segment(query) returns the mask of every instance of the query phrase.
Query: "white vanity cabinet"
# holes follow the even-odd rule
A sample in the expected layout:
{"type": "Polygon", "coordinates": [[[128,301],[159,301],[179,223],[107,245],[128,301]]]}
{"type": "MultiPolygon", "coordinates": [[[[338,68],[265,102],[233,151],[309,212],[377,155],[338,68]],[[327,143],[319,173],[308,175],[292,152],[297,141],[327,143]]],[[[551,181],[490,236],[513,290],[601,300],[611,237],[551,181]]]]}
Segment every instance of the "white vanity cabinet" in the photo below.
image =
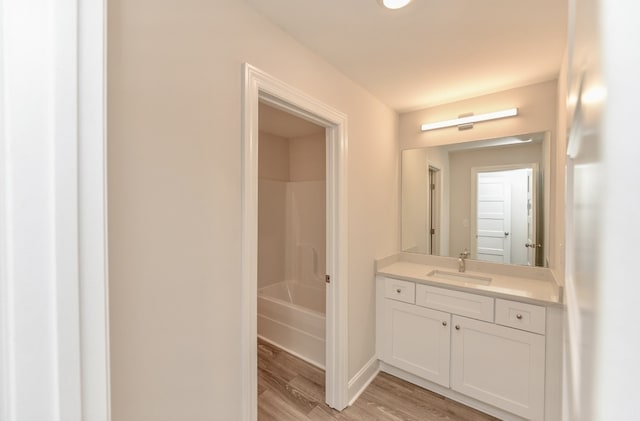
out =
{"type": "Polygon", "coordinates": [[[450,339],[450,314],[397,301],[388,298],[384,310],[384,331],[389,333],[383,344],[385,359],[388,363],[426,379],[446,387],[449,387],[450,339]]]}
{"type": "Polygon", "coordinates": [[[545,308],[540,306],[386,277],[378,277],[377,318],[377,347],[382,369],[396,375],[408,374],[405,379],[486,411],[492,406],[508,413],[503,417],[501,412],[492,414],[505,419],[542,421],[545,417],[545,308]],[[474,400],[482,404],[473,405],[474,400]],[[467,396],[474,399],[465,401],[467,396]]]}
{"type": "Polygon", "coordinates": [[[451,389],[503,409],[527,419],[542,420],[544,415],[545,336],[459,316],[452,316],[453,331],[451,341],[451,389]]]}

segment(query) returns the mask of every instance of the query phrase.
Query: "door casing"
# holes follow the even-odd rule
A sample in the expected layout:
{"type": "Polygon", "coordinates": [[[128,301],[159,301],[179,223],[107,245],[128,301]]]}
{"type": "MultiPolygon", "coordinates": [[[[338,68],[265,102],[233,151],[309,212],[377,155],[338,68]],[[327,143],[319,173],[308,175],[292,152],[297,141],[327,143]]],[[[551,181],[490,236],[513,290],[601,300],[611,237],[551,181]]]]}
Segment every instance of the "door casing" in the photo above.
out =
{"type": "Polygon", "coordinates": [[[326,128],[327,234],[327,275],[331,278],[327,288],[326,327],[326,401],[329,406],[342,411],[348,404],[348,383],[347,360],[348,355],[347,316],[347,261],[347,116],[249,64],[245,62],[242,69],[243,76],[242,143],[242,327],[242,366],[243,420],[253,421],[257,420],[257,288],[258,194],[258,105],[260,101],[326,128]]]}

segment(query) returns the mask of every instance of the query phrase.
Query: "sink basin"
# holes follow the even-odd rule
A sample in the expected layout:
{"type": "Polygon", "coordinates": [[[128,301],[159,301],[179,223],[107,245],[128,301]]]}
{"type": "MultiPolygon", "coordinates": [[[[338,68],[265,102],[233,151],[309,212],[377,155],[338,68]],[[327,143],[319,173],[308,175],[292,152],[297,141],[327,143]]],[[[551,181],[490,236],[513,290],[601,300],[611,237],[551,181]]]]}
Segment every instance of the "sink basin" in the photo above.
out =
{"type": "Polygon", "coordinates": [[[454,272],[439,270],[433,270],[426,274],[427,277],[444,280],[478,284],[487,285],[491,282],[491,278],[463,273],[459,272],[454,272]]]}

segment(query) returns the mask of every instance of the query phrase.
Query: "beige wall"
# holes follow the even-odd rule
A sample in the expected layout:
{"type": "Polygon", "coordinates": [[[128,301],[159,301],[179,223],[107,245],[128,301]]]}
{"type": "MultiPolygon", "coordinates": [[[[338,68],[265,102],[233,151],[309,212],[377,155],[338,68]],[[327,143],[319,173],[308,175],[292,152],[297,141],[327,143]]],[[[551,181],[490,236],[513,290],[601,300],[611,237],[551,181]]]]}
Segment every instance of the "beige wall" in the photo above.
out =
{"type": "Polygon", "coordinates": [[[469,99],[428,108],[400,115],[400,145],[402,149],[417,147],[442,145],[482,139],[489,139],[513,135],[556,130],[556,81],[550,81],[469,99]],[[432,122],[454,118],[461,114],[472,112],[478,114],[505,109],[514,107],[519,107],[519,116],[486,122],[477,123],[473,129],[460,131],[456,127],[424,132],[420,132],[420,124],[427,122],[432,122]]]}
{"type": "Polygon", "coordinates": [[[429,237],[428,233],[429,223],[428,217],[429,205],[429,192],[427,187],[429,183],[429,176],[427,154],[427,147],[402,151],[402,159],[401,178],[402,182],[401,191],[402,242],[401,247],[402,251],[421,253],[429,253],[428,241],[429,237]]]}
{"type": "Polygon", "coordinates": [[[258,188],[258,251],[257,255],[258,261],[257,272],[258,288],[263,287],[286,280],[286,248],[287,210],[287,181],[264,179],[259,179],[258,188]]]}
{"type": "Polygon", "coordinates": [[[348,115],[349,141],[348,176],[348,280],[349,373],[352,377],[374,354],[374,284],[373,259],[399,250],[397,114],[238,0],[201,1],[111,0],[108,5],[108,188],[112,413],[114,421],[238,420],[243,403],[240,386],[241,314],[241,64],[248,62],[348,115]]]}
{"type": "Polygon", "coordinates": [[[322,133],[309,136],[290,139],[289,146],[290,178],[291,181],[312,181],[325,180],[326,176],[325,154],[325,134],[322,133]]]}
{"type": "Polygon", "coordinates": [[[286,214],[287,184],[290,166],[289,157],[289,140],[269,133],[259,132],[258,177],[258,269],[258,287],[264,287],[277,282],[284,281],[286,277],[286,214]]]}
{"type": "Polygon", "coordinates": [[[285,138],[268,133],[263,132],[259,132],[258,163],[258,175],[259,179],[270,180],[289,181],[290,177],[289,140],[285,138]]]}
{"type": "Polygon", "coordinates": [[[449,256],[449,222],[450,218],[449,209],[450,197],[449,154],[444,148],[436,147],[432,148],[419,148],[402,150],[401,177],[401,185],[402,251],[449,256]],[[434,250],[431,254],[428,230],[430,225],[429,217],[430,201],[430,193],[428,189],[429,179],[429,172],[432,166],[437,172],[435,183],[434,207],[439,214],[434,214],[434,222],[437,227],[434,239],[434,250]]]}

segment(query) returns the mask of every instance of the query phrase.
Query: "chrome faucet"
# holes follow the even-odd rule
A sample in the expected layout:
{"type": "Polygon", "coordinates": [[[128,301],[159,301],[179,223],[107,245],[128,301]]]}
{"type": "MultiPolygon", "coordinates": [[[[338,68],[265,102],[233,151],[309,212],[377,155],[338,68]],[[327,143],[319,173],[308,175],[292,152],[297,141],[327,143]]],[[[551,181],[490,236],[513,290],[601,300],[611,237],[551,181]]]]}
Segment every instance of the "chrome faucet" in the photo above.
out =
{"type": "Polygon", "coordinates": [[[458,260],[459,266],[458,271],[461,272],[465,272],[466,268],[465,261],[465,259],[469,257],[469,252],[466,248],[459,254],[459,258],[458,260]]]}

